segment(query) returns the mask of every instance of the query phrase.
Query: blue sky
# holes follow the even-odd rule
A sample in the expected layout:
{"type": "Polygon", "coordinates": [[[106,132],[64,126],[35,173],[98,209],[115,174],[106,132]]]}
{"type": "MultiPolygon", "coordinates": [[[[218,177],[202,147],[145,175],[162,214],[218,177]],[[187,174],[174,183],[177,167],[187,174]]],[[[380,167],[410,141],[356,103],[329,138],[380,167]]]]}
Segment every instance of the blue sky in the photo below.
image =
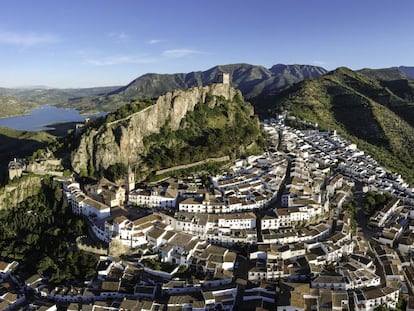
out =
{"type": "Polygon", "coordinates": [[[319,65],[331,70],[341,65],[357,69],[366,67],[378,68],[402,65],[414,66],[414,42],[412,14],[414,10],[414,1],[408,0],[391,1],[379,0],[255,0],[210,0],[206,1],[138,0],[48,0],[30,1],[15,0],[2,2],[0,6],[0,86],[5,87],[40,85],[55,87],[84,87],[114,85],[122,85],[147,72],[169,73],[205,70],[218,64],[239,63],[244,62],[268,67],[278,63],[319,65]]]}

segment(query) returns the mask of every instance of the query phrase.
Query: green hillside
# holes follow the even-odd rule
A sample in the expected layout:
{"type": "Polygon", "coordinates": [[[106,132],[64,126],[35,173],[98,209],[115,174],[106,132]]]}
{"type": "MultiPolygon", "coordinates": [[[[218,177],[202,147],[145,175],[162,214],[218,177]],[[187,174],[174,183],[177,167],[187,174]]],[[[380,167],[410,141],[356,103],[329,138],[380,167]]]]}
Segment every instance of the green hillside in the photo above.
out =
{"type": "MultiPolygon", "coordinates": [[[[260,132],[258,117],[252,117],[253,108],[240,97],[232,101],[220,99],[220,104],[212,108],[205,104],[201,103],[195,107],[194,111],[188,113],[182,121],[179,129],[172,132],[167,124],[163,126],[158,134],[153,134],[144,138],[144,143],[146,147],[146,152],[145,163],[155,170],[204,160],[210,157],[218,157],[230,155],[240,156],[240,154],[248,152],[245,147],[256,142],[259,146],[263,146],[264,142],[260,132]]],[[[206,98],[206,104],[210,100],[206,98]]]]}
{"type": "Polygon", "coordinates": [[[0,255],[2,259],[19,261],[19,270],[28,275],[38,273],[48,278],[52,284],[61,284],[70,280],[83,280],[93,276],[98,258],[94,255],[74,250],[71,246],[75,241],[76,237],[87,234],[86,222],[78,216],[74,215],[63,196],[59,184],[48,178],[43,178],[39,185],[40,192],[15,206],[0,210],[0,221],[2,225],[0,229],[0,255]]]}
{"type": "MultiPolygon", "coordinates": [[[[412,156],[414,149],[414,106],[410,101],[397,95],[392,89],[382,85],[383,82],[360,73],[355,72],[346,68],[340,68],[322,77],[300,83],[268,101],[273,103],[267,107],[273,112],[286,109],[292,114],[302,119],[317,123],[324,129],[336,129],[343,135],[355,142],[363,149],[367,151],[384,165],[403,174],[410,181],[414,181],[414,162],[412,156]]],[[[413,91],[410,86],[411,80],[407,82],[406,92],[413,91]]]]}
{"type": "Polygon", "coordinates": [[[358,71],[358,72],[375,79],[382,81],[390,81],[394,80],[407,79],[408,77],[402,72],[396,68],[373,69],[368,68],[365,68],[358,71]]]}
{"type": "MultiPolygon", "coordinates": [[[[80,98],[99,98],[100,94],[105,94],[113,91],[120,87],[97,87],[95,88],[71,89],[16,89],[0,88],[0,117],[6,117],[25,114],[29,110],[33,109],[45,104],[54,105],[65,108],[78,108],[72,102],[78,102],[80,98]]],[[[79,109],[82,112],[94,112],[101,111],[98,106],[93,103],[86,106],[83,110],[79,109]]]]}

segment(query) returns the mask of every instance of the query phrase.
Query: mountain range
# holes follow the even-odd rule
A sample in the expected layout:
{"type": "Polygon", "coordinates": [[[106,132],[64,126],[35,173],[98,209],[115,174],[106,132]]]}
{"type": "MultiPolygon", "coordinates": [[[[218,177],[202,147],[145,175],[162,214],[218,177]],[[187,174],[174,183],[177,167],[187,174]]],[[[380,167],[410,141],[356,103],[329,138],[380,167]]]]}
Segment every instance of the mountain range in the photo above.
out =
{"type": "MultiPolygon", "coordinates": [[[[196,71],[188,73],[162,74],[150,73],[142,75],[125,86],[103,87],[80,89],[50,89],[44,88],[38,89],[12,89],[0,88],[0,117],[21,114],[28,110],[44,104],[51,104],[64,108],[72,108],[83,112],[114,111],[123,105],[139,98],[153,98],[176,89],[185,89],[197,86],[207,85],[217,81],[218,74],[222,72],[230,73],[231,85],[240,90],[246,99],[254,104],[257,113],[263,115],[267,113],[266,99],[287,89],[293,85],[303,80],[316,78],[326,74],[327,70],[321,67],[309,65],[294,65],[276,64],[269,68],[262,66],[247,64],[231,64],[215,66],[205,71],[196,71]]],[[[387,81],[401,79],[414,78],[414,67],[399,66],[386,69],[363,69],[359,71],[376,79],[387,81]]]]}
{"type": "MultiPolygon", "coordinates": [[[[229,73],[232,86],[240,90],[243,94],[245,98],[249,100],[274,95],[288,88],[294,84],[303,80],[316,78],[329,72],[321,67],[309,65],[291,65],[277,64],[268,69],[262,66],[246,64],[231,64],[229,65],[221,65],[213,67],[205,71],[199,71],[187,73],[167,74],[157,74],[151,73],[141,76],[125,86],[113,91],[107,95],[120,95],[129,99],[147,97],[157,97],[169,91],[210,84],[217,81],[217,76],[222,72],[229,73]]],[[[386,80],[406,79],[411,76],[414,78],[414,68],[410,67],[394,67],[386,69],[364,69],[359,72],[366,73],[373,75],[377,74],[379,79],[386,80]]]]}
{"type": "Polygon", "coordinates": [[[275,65],[268,69],[262,66],[258,66],[247,64],[232,64],[216,66],[205,71],[199,71],[187,73],[169,74],[146,74],[136,79],[126,86],[115,91],[112,94],[122,95],[128,98],[148,96],[152,97],[156,97],[168,91],[176,89],[184,89],[192,87],[210,84],[217,81],[218,74],[222,72],[229,73],[232,86],[240,90],[246,99],[250,99],[265,94],[275,94],[297,82],[306,79],[318,77],[328,72],[324,68],[307,65],[275,65]]]}
{"type": "MultiPolygon", "coordinates": [[[[73,98],[59,106],[67,108],[74,108],[84,112],[97,111],[113,111],[126,103],[142,98],[155,98],[167,92],[179,89],[185,89],[197,86],[207,85],[217,81],[218,75],[223,72],[229,73],[232,86],[240,90],[245,98],[254,105],[257,114],[265,117],[268,112],[268,100],[297,83],[304,80],[317,78],[328,73],[325,68],[309,65],[290,65],[278,64],[269,68],[248,64],[230,64],[216,66],[204,71],[196,71],[187,73],[165,74],[148,73],[137,78],[127,85],[102,94],[83,97],[73,98]]],[[[381,81],[409,80],[414,77],[414,67],[401,67],[382,69],[365,69],[358,71],[381,81]]]]}
{"type": "Polygon", "coordinates": [[[98,111],[113,111],[126,103],[142,98],[154,98],[164,94],[164,93],[178,89],[186,89],[198,86],[207,85],[217,81],[219,73],[225,72],[230,74],[231,84],[242,92],[246,100],[253,102],[255,98],[273,95],[304,79],[315,78],[328,72],[324,68],[308,65],[275,65],[268,69],[262,66],[246,64],[231,64],[229,65],[221,65],[213,67],[205,71],[196,71],[188,73],[166,74],[160,74],[150,73],[139,77],[127,85],[116,89],[110,92],[96,96],[89,96],[81,98],[71,99],[61,106],[67,108],[74,108],[83,112],[98,111]]]}

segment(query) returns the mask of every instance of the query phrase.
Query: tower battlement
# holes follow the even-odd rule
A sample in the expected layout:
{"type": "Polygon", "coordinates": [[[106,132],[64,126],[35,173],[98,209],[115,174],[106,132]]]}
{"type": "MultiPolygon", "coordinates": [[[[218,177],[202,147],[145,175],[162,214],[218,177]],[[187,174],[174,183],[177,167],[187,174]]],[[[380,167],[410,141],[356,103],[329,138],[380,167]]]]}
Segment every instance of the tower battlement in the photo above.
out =
{"type": "Polygon", "coordinates": [[[223,72],[218,75],[218,83],[220,83],[230,85],[230,75],[229,73],[225,73],[223,72]]]}

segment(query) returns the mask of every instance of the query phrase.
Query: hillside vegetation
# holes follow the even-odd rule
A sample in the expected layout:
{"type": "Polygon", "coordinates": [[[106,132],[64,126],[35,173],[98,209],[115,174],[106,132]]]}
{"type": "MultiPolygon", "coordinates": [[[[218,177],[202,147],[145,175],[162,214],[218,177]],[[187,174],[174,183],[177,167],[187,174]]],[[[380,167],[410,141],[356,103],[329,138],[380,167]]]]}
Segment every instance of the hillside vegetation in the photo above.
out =
{"type": "Polygon", "coordinates": [[[78,251],[73,247],[76,237],[87,233],[86,224],[84,220],[72,214],[59,186],[51,180],[45,178],[39,185],[40,191],[23,202],[5,210],[0,210],[0,220],[2,224],[0,228],[0,258],[19,261],[20,265],[19,269],[28,275],[38,273],[45,277],[49,277],[49,281],[53,284],[59,284],[71,280],[82,281],[91,277],[95,274],[95,269],[97,262],[97,257],[78,251]]]}
{"type": "MultiPolygon", "coordinates": [[[[26,114],[29,110],[40,107],[42,105],[55,105],[64,108],[77,108],[76,104],[72,104],[72,102],[76,103],[82,98],[95,98],[119,88],[120,87],[98,87],[94,88],[74,89],[14,89],[0,88],[0,118],[26,114]]],[[[82,109],[77,109],[83,112],[94,112],[102,111],[106,110],[101,108],[93,103],[82,109]]]]}
{"type": "Polygon", "coordinates": [[[345,68],[340,68],[322,77],[303,82],[296,85],[270,100],[274,104],[268,108],[272,111],[287,109],[292,114],[302,119],[317,123],[324,129],[336,129],[343,135],[357,143],[362,149],[367,151],[382,164],[404,175],[410,181],[414,181],[414,162],[412,156],[414,149],[414,106],[410,101],[410,96],[405,96],[401,94],[413,92],[411,80],[407,80],[405,91],[397,94],[401,88],[386,87],[384,83],[388,83],[345,68]]]}
{"type": "Polygon", "coordinates": [[[258,125],[258,119],[252,116],[252,107],[248,104],[239,96],[234,102],[220,98],[218,103],[211,109],[208,104],[213,98],[206,98],[206,104],[201,103],[196,106],[193,111],[187,113],[185,117],[181,122],[179,130],[171,131],[168,125],[164,125],[158,134],[153,134],[144,138],[144,142],[146,149],[145,163],[155,170],[204,160],[210,157],[219,157],[229,155],[240,156],[240,154],[247,152],[246,146],[256,142],[259,146],[263,146],[264,142],[260,134],[260,129],[258,125]]]}
{"type": "Polygon", "coordinates": [[[17,98],[13,96],[4,95],[0,95],[0,118],[22,115],[26,113],[30,110],[39,107],[39,104],[33,101],[34,100],[25,101],[24,103],[22,102],[17,98]]]}

